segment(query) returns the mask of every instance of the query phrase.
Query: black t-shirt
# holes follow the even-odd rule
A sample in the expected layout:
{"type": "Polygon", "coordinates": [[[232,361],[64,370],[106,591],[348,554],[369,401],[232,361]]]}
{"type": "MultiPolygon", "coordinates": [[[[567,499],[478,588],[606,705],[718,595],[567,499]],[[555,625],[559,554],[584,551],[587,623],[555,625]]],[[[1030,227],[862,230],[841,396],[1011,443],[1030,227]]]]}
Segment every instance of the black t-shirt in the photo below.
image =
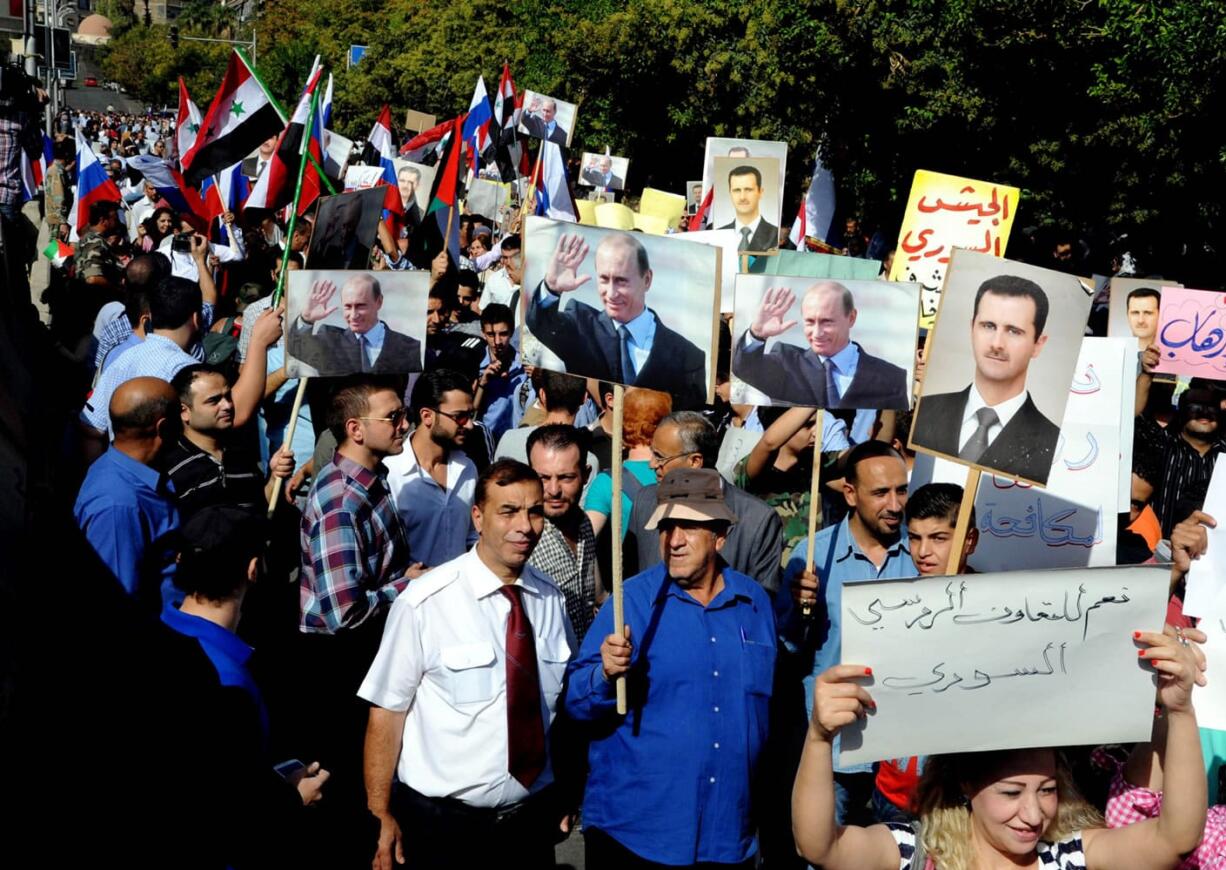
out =
{"type": "Polygon", "coordinates": [[[184,520],[205,506],[226,505],[256,510],[265,504],[264,489],[265,479],[254,453],[237,441],[224,449],[222,463],[181,435],[177,441],[164,450],[159,463],[160,470],[168,476],[173,484],[175,501],[184,520]]]}

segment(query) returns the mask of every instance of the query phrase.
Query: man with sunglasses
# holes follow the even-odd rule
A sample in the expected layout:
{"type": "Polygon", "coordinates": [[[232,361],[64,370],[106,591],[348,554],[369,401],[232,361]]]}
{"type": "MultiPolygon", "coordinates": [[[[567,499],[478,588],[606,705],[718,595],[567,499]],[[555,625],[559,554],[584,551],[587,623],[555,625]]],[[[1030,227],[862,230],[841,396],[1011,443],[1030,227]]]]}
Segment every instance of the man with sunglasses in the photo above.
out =
{"type": "Polygon", "coordinates": [[[473,435],[474,407],[470,384],[464,374],[448,369],[436,369],[421,376],[414,385],[410,400],[410,415],[416,426],[403,452],[387,459],[388,479],[392,498],[405,530],[413,557],[430,567],[436,567],[460,556],[476,542],[471,511],[478,470],[462,449],[467,439],[473,435]]]}

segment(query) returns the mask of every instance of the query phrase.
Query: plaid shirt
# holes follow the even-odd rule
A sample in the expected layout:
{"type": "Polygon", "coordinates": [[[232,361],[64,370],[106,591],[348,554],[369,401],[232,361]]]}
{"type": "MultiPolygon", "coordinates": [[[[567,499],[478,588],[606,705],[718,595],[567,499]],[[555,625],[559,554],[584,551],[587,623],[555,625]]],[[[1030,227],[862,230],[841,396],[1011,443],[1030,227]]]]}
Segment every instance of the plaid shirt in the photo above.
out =
{"type": "Polygon", "coordinates": [[[352,629],[389,605],[410,581],[403,573],[410,563],[407,539],[386,481],[386,469],[380,464],[373,472],[337,452],[317,477],[302,518],[300,535],[303,558],[300,580],[300,630],[305,633],[334,634],[341,629],[352,629]]]}
{"type": "Polygon", "coordinates": [[[8,111],[0,113],[0,204],[21,207],[24,191],[21,168],[21,147],[20,143],[26,117],[24,112],[16,113],[8,111]]]}
{"type": "Polygon", "coordinates": [[[595,617],[595,540],[590,520],[584,515],[581,519],[577,551],[572,551],[564,536],[554,523],[546,518],[542,535],[527,563],[552,580],[564,594],[567,612],[577,639],[581,642],[595,617]]]}

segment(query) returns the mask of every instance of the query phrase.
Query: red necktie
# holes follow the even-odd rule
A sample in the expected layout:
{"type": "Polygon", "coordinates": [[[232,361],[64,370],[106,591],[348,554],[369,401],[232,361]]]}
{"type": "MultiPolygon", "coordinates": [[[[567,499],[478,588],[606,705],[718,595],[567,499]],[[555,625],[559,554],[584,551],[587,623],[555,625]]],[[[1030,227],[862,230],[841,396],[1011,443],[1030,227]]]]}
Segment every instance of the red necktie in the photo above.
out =
{"type": "Polygon", "coordinates": [[[545,748],[544,729],[540,706],[540,686],[533,630],[523,606],[521,597],[522,587],[504,584],[499,591],[509,600],[511,607],[506,630],[506,668],[508,735],[508,766],[510,774],[527,789],[543,771],[545,762],[545,748]]]}

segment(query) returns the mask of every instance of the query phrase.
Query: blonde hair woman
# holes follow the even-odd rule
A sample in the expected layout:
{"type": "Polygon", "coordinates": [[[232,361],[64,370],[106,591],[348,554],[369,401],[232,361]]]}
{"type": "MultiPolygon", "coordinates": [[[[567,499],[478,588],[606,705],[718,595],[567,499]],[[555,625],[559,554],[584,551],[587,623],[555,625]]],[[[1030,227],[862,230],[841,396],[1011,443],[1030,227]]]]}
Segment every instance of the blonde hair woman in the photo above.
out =
{"type": "Polygon", "coordinates": [[[1122,828],[1106,829],[1100,815],[1077,794],[1067,768],[1055,749],[1029,749],[929,757],[918,791],[919,833],[907,825],[841,826],[836,825],[831,743],[837,730],[876,708],[863,684],[872,671],[862,665],[840,664],[823,673],[817,684],[814,710],[793,791],[793,830],[799,852],[811,863],[827,870],[988,870],[1026,868],[1041,870],[1172,870],[1199,842],[1206,820],[1207,788],[1196,721],[1191,702],[1193,684],[1204,685],[1204,657],[1190,641],[1204,642],[1204,634],[1185,628],[1180,634],[1136,632],[1133,639],[1143,646],[1139,659],[1159,674],[1158,700],[1168,721],[1165,745],[1165,799],[1160,816],[1122,828]]]}

